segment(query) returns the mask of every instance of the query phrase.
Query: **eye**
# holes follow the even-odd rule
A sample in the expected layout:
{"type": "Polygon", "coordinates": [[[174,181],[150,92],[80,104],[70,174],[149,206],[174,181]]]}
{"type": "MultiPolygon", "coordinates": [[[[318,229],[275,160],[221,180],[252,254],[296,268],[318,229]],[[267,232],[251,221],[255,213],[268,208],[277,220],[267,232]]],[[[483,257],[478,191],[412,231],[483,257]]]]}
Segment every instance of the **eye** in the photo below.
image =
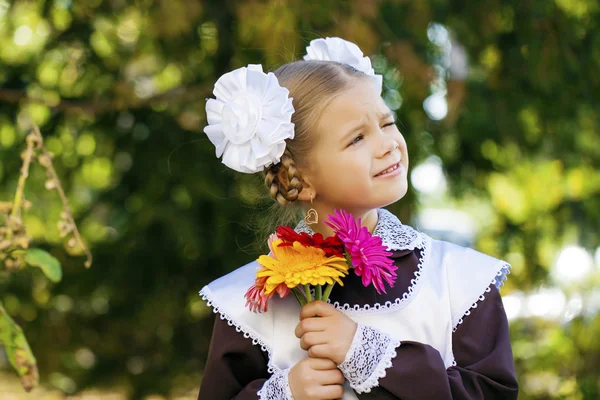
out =
{"type": "Polygon", "coordinates": [[[350,144],[350,146],[354,145],[358,143],[364,139],[364,135],[363,134],[359,134],[354,138],[350,144]]]}
{"type": "Polygon", "coordinates": [[[392,122],[388,123],[383,126],[384,128],[395,125],[395,122],[392,122]]]}

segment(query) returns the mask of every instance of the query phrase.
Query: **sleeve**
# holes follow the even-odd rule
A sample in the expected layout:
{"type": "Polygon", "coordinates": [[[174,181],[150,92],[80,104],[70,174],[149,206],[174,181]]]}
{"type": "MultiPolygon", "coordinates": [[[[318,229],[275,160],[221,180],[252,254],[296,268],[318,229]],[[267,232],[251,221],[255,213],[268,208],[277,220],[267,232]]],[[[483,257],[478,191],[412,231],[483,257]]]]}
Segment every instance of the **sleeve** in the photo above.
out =
{"type": "Polygon", "coordinates": [[[216,317],[209,352],[203,375],[198,397],[199,400],[255,400],[259,398],[264,399],[286,399],[291,398],[287,377],[288,370],[284,370],[272,375],[268,371],[268,358],[259,346],[253,345],[251,341],[239,333],[223,319],[216,317]]]}
{"type": "MultiPolygon", "coordinates": [[[[422,343],[406,341],[395,348],[395,357],[391,360],[380,360],[386,366],[383,377],[377,377],[369,385],[369,391],[357,391],[359,399],[383,400],[442,399],[468,400],[481,399],[517,399],[518,389],[510,340],[508,323],[499,292],[493,284],[486,296],[462,323],[453,335],[453,350],[457,365],[446,369],[439,353],[435,348],[422,343]]],[[[380,348],[377,354],[385,354],[386,350],[380,348]]],[[[352,377],[345,377],[350,381],[352,386],[352,377]]]]}

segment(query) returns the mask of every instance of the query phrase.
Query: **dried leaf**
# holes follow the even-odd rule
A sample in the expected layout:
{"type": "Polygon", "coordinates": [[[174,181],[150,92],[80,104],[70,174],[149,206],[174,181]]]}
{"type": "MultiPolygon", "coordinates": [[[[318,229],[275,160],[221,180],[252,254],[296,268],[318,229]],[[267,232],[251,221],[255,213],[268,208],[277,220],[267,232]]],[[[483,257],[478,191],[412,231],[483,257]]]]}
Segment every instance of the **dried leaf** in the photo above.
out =
{"type": "Polygon", "coordinates": [[[41,138],[37,135],[33,133],[29,133],[31,134],[27,135],[26,141],[28,145],[32,145],[35,148],[39,148],[42,143],[41,138]]]}
{"type": "Polygon", "coordinates": [[[15,244],[19,247],[23,249],[27,249],[28,248],[31,241],[31,238],[25,235],[20,235],[22,236],[18,236],[13,239],[15,244]]]}
{"type": "Polygon", "coordinates": [[[69,233],[73,231],[73,226],[70,222],[62,220],[59,220],[57,224],[57,225],[59,232],[60,237],[62,238],[66,237],[69,233]]]}
{"type": "Polygon", "coordinates": [[[13,204],[10,202],[0,202],[0,213],[7,214],[9,214],[12,210],[13,204]]]}
{"type": "Polygon", "coordinates": [[[38,156],[38,161],[42,166],[47,167],[51,165],[51,159],[47,154],[43,154],[38,156]]]}
{"type": "Polygon", "coordinates": [[[21,218],[17,216],[9,216],[7,219],[6,224],[13,232],[17,232],[21,230],[23,228],[23,224],[21,218]]]}
{"type": "Polygon", "coordinates": [[[11,246],[12,242],[11,240],[5,240],[7,239],[0,241],[0,251],[1,251],[5,250],[11,246]]]}

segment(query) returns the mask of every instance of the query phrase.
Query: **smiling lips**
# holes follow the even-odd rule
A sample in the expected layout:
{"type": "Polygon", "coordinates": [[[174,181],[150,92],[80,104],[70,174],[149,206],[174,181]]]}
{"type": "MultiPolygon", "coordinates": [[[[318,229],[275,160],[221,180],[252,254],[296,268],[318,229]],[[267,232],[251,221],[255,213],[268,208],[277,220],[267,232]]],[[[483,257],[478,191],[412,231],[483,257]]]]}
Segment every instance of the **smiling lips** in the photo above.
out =
{"type": "Polygon", "coordinates": [[[397,162],[399,163],[394,164],[386,169],[375,175],[375,177],[384,176],[393,173],[393,172],[398,170],[401,166],[400,162],[397,162]]]}

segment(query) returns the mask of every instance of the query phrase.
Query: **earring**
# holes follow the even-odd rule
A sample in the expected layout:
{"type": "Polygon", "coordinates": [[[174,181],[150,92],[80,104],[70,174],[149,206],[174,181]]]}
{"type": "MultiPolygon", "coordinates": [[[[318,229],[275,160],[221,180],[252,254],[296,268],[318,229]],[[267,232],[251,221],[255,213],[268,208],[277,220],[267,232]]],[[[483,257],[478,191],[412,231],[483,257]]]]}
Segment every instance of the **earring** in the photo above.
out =
{"type": "Polygon", "coordinates": [[[311,193],[311,207],[307,212],[304,218],[305,223],[308,225],[314,224],[318,223],[318,215],[317,211],[313,208],[313,197],[311,193]]]}

